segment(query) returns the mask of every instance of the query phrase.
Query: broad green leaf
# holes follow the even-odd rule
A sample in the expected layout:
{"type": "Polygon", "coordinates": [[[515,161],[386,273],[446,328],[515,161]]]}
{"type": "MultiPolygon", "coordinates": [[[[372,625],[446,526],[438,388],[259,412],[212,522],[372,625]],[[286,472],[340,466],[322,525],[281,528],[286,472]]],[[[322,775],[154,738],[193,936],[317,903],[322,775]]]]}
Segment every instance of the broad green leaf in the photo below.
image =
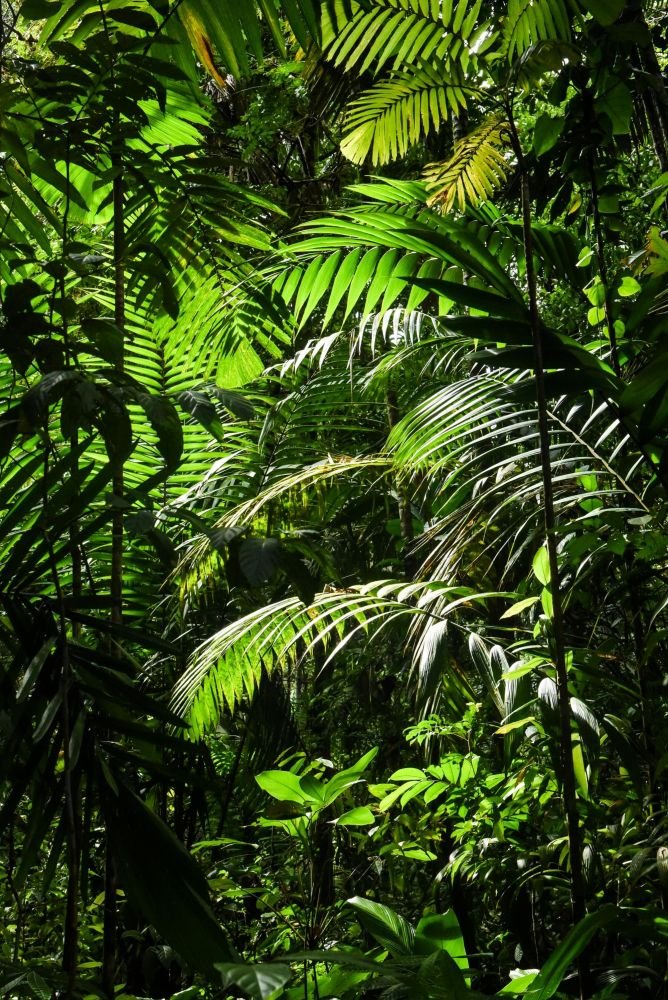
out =
{"type": "Polygon", "coordinates": [[[642,287],[636,279],[630,276],[624,276],[617,290],[619,295],[623,297],[632,297],[638,294],[642,289],[642,287]]]}
{"type": "Polygon", "coordinates": [[[419,781],[425,779],[425,772],[420,769],[412,767],[405,767],[393,772],[389,779],[391,781],[399,781],[403,782],[410,781],[419,781]]]}
{"type": "Polygon", "coordinates": [[[123,334],[119,327],[111,320],[98,318],[85,320],[82,324],[82,331],[94,346],[102,359],[114,366],[119,365],[123,358],[124,349],[123,334]]]}
{"type": "Polygon", "coordinates": [[[612,135],[627,135],[630,130],[630,124],[633,111],[633,96],[627,85],[620,80],[610,77],[602,94],[595,99],[594,106],[597,114],[607,116],[611,124],[612,135]]]}
{"type": "Polygon", "coordinates": [[[548,553],[546,547],[542,546],[536,553],[532,561],[532,567],[534,574],[539,582],[544,586],[548,586],[550,582],[550,567],[548,553]]]}
{"type": "Polygon", "coordinates": [[[353,908],[360,922],[367,932],[373,936],[382,946],[387,948],[395,957],[414,954],[415,932],[412,926],[401,916],[386,906],[361,897],[353,897],[347,901],[348,905],[353,908]]]}
{"type": "Polygon", "coordinates": [[[237,986],[255,1000],[268,1000],[289,981],[291,974],[290,968],[282,964],[259,963],[254,965],[248,965],[229,963],[216,963],[216,968],[222,975],[223,987],[237,986]]]}
{"type": "Polygon", "coordinates": [[[381,800],[378,805],[379,812],[385,812],[408,791],[417,786],[417,781],[412,780],[403,783],[397,786],[385,796],[381,800]]]}
{"type": "Polygon", "coordinates": [[[277,538],[264,538],[252,537],[244,540],[241,544],[239,551],[239,564],[245,577],[250,585],[256,587],[270,580],[279,567],[282,553],[280,543],[277,538]]]}
{"type": "Polygon", "coordinates": [[[524,996],[535,980],[538,973],[531,971],[523,975],[519,975],[513,979],[496,994],[496,996],[513,996],[517,997],[524,996]]]}
{"type": "Polygon", "coordinates": [[[116,792],[104,785],[103,805],[119,880],[132,903],[192,968],[212,975],[217,962],[234,960],[233,950],[210,907],[207,882],[199,866],[168,827],[139,797],[116,778],[116,792]]]}
{"type": "Polygon", "coordinates": [[[326,801],[328,805],[335,801],[342,793],[347,788],[357,783],[362,780],[362,775],[378,754],[378,747],[374,747],[360,758],[354,765],[337,773],[326,782],[326,801]]]}
{"type": "Polygon", "coordinates": [[[549,586],[543,588],[541,592],[540,599],[543,612],[547,617],[551,619],[554,613],[554,603],[551,589],[549,586]]]}
{"type": "Polygon", "coordinates": [[[538,595],[533,597],[525,598],[515,603],[501,615],[501,619],[506,619],[517,616],[529,608],[534,606],[539,599],[538,595]]]}
{"type": "Polygon", "coordinates": [[[312,802],[312,796],[303,789],[300,776],[289,771],[277,770],[270,770],[258,774],[255,779],[258,785],[266,792],[274,798],[280,801],[290,801],[302,804],[312,802]]]}
{"type": "Polygon", "coordinates": [[[157,396],[146,393],[137,393],[137,400],[144,410],[149,421],[157,436],[157,447],[165,462],[167,469],[172,470],[178,466],[182,456],[184,443],[182,425],[177,412],[172,402],[164,396],[157,396]]]}
{"type": "Polygon", "coordinates": [[[447,950],[439,949],[428,955],[419,967],[416,984],[417,988],[416,992],[419,996],[427,998],[439,998],[439,1000],[475,1000],[476,995],[470,990],[462,971],[447,950]]]}
{"type": "Polygon", "coordinates": [[[564,129],[566,120],[564,116],[557,117],[553,117],[543,114],[538,117],[534,130],[533,141],[533,146],[535,154],[539,157],[550,151],[556,144],[564,129]]]}
{"type": "Polygon", "coordinates": [[[527,716],[527,717],[511,722],[505,724],[495,730],[495,735],[503,735],[521,728],[525,727],[535,721],[534,716],[527,716]]]}
{"type": "Polygon", "coordinates": [[[341,826],[369,826],[376,822],[377,818],[369,807],[357,807],[343,814],[335,820],[336,825],[341,826]]]}
{"type": "Polygon", "coordinates": [[[308,774],[300,778],[300,787],[315,805],[319,807],[325,804],[326,798],[326,789],[324,783],[316,778],[312,774],[308,774]]]}
{"type": "Polygon", "coordinates": [[[573,769],[578,788],[584,798],[589,798],[589,783],[581,743],[578,741],[573,744],[572,751],[573,769]]]}
{"type": "Polygon", "coordinates": [[[415,949],[418,954],[428,954],[437,950],[445,950],[451,957],[460,969],[468,969],[469,965],[464,940],[458,920],[453,910],[449,909],[442,914],[432,914],[421,918],[416,928],[415,943],[415,949]]]}

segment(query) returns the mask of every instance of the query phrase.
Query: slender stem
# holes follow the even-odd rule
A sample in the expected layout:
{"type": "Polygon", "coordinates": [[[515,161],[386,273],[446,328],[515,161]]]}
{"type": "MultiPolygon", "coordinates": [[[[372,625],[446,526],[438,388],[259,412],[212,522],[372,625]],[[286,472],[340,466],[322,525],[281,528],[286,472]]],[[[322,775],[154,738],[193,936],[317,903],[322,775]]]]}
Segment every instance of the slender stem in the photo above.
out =
{"type": "MultiPolygon", "coordinates": [[[[402,538],[405,546],[409,546],[414,537],[410,499],[405,485],[397,480],[395,482],[397,493],[399,518],[402,538]]],[[[400,415],[396,391],[392,386],[388,386],[386,393],[386,399],[388,426],[391,432],[399,421],[400,415]]]]}
{"type": "MultiPolygon", "coordinates": [[[[62,695],[62,734],[64,774],[67,880],[62,966],[67,978],[67,996],[75,996],[78,975],[80,851],[80,833],[79,784],[72,765],[70,747],[72,729],[70,706],[70,665],[64,595],[51,539],[45,531],[59,611],[60,640],[62,651],[61,691],[62,695]]],[[[62,334],[66,365],[71,366],[75,360],[75,352],[71,341],[64,302],[66,297],[65,262],[68,245],[68,231],[70,204],[71,137],[68,130],[66,156],[66,194],[63,213],[61,255],[62,268],[58,281],[62,310],[62,334]]],[[[72,595],[75,600],[81,595],[81,560],[77,519],[75,519],[69,529],[72,582],[72,595]]],[[[74,485],[73,502],[76,506],[79,490],[78,433],[75,429],[70,438],[70,451],[72,463],[71,477],[74,485]]],[[[80,628],[78,624],[73,627],[73,637],[77,639],[80,628]]],[[[45,455],[45,484],[48,459],[48,451],[45,455]]],[[[44,503],[46,509],[48,495],[45,490],[44,503]]]]}
{"type": "Polygon", "coordinates": [[[112,1000],[115,994],[117,909],[116,904],[117,882],[114,862],[108,837],[105,852],[105,876],[103,910],[103,948],[102,971],[102,988],[107,997],[112,1000]]]}
{"type": "MultiPolygon", "coordinates": [[[[113,240],[115,323],[123,335],[125,328],[125,240],[123,154],[121,141],[118,136],[118,119],[116,119],[112,143],[111,160],[114,171],[113,186],[113,240]]],[[[122,462],[115,471],[112,481],[114,508],[112,513],[111,568],[110,592],[112,625],[121,625],[123,621],[123,552],[124,524],[122,507],[124,495],[124,472],[122,462]]],[[[108,997],[113,999],[116,961],[116,901],[117,885],[115,867],[108,841],[105,859],[105,894],[104,905],[102,986],[108,997]]],[[[121,373],[124,369],[124,356],[122,352],[115,369],[121,373]]],[[[112,653],[117,650],[112,638],[112,653]]]]}
{"type": "MultiPolygon", "coordinates": [[[[124,220],[124,188],[122,168],[122,154],[118,150],[111,156],[116,173],[113,181],[114,253],[115,323],[123,335],[125,328],[125,292],[124,269],[125,247],[124,220]]],[[[121,624],[123,619],[123,533],[124,529],[122,503],[124,495],[124,473],[122,463],[116,470],[112,480],[112,487],[115,506],[112,516],[111,589],[111,620],[113,624],[121,624]]],[[[115,369],[121,373],[124,369],[124,358],[122,353],[115,369]]]]}
{"type": "MultiPolygon", "coordinates": [[[[78,803],[79,795],[78,782],[73,772],[70,750],[71,733],[70,696],[69,687],[70,677],[69,651],[62,591],[58,583],[58,596],[60,607],[60,640],[62,648],[62,723],[67,859],[68,878],[67,883],[63,954],[63,968],[67,977],[67,996],[75,996],[78,973],[79,922],[80,839],[80,821],[78,803]]],[[[49,550],[57,581],[57,568],[50,541],[49,550]]]]}
{"type": "MultiPolygon", "coordinates": [[[[526,274],[532,333],[534,371],[543,490],[545,535],[550,572],[550,587],[553,608],[552,625],[552,644],[557,683],[562,781],[562,795],[566,819],[571,871],[571,905],[573,922],[577,924],[586,914],[586,894],[582,861],[582,845],[576,793],[576,780],[572,753],[571,716],[565,646],[563,609],[558,560],[550,442],[541,323],[538,304],[533,242],[531,196],[529,178],[512,113],[509,107],[508,114],[514,151],[517,157],[521,176],[521,201],[526,274]]],[[[583,954],[578,963],[580,996],[584,999],[589,973],[587,959],[583,954]]]]}
{"type": "Polygon", "coordinates": [[[599,274],[605,292],[604,309],[610,347],[612,367],[618,377],[621,373],[616,335],[611,307],[607,266],[605,261],[603,231],[600,211],[598,185],[596,171],[595,152],[590,148],[589,160],[591,193],[597,252],[597,258],[599,274]]]}

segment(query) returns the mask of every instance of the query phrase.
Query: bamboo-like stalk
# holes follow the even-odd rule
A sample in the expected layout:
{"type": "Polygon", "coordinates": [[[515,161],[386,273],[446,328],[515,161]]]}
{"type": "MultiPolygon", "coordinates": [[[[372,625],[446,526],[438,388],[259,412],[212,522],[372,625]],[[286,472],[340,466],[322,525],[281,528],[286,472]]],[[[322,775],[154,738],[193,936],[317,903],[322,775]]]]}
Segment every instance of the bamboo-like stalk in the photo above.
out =
{"type": "MultiPolygon", "coordinates": [[[[59,601],[60,639],[62,650],[62,672],[61,676],[62,710],[63,775],[65,798],[65,811],[67,878],[62,967],[66,975],[68,996],[76,995],[79,954],[79,888],[81,865],[80,839],[81,829],[79,779],[73,771],[70,752],[71,727],[69,687],[71,674],[64,599],[51,539],[47,537],[55,589],[59,601]]],[[[69,530],[72,577],[72,597],[76,603],[81,594],[82,575],[78,523],[74,520],[69,530]]],[[[67,250],[70,203],[70,176],[71,156],[70,137],[68,132],[66,160],[66,194],[63,213],[61,259],[64,265],[67,250]]],[[[72,475],[75,505],[79,490],[78,433],[75,429],[70,438],[69,444],[73,462],[72,475]]],[[[76,353],[69,335],[67,316],[63,310],[62,330],[65,358],[68,366],[76,362],[76,353]]],[[[66,296],[65,273],[64,266],[56,283],[63,303],[66,296]]],[[[80,625],[73,625],[73,638],[78,638],[80,625]]],[[[49,498],[45,495],[45,510],[49,498]]]]}
{"type": "MultiPolygon", "coordinates": [[[[511,108],[507,108],[513,148],[519,164],[521,183],[521,209],[527,285],[532,335],[534,378],[538,423],[540,456],[543,491],[545,536],[550,574],[550,588],[552,600],[552,645],[557,685],[562,795],[567,828],[571,873],[570,887],[572,916],[574,925],[586,916],[586,894],[582,858],[582,842],[576,792],[576,779],[572,753],[571,716],[565,643],[563,609],[558,560],[550,440],[541,324],[537,293],[537,283],[534,260],[531,195],[529,177],[511,108]]],[[[578,960],[579,996],[584,1000],[589,974],[587,958],[585,953],[578,960]]]]}
{"type": "MultiPolygon", "coordinates": [[[[113,256],[114,278],[114,316],[116,325],[123,336],[125,329],[125,238],[123,157],[122,148],[116,145],[112,149],[111,160],[114,171],[113,184],[113,256]]],[[[115,471],[112,481],[114,508],[112,516],[110,596],[111,600],[111,625],[121,625],[123,621],[123,556],[124,522],[122,505],[124,494],[124,472],[122,462],[115,471]]],[[[108,997],[113,999],[116,960],[117,888],[115,866],[108,841],[105,856],[105,888],[104,905],[102,986],[108,997]]],[[[115,369],[122,373],[124,369],[124,355],[122,350],[115,369]]]]}

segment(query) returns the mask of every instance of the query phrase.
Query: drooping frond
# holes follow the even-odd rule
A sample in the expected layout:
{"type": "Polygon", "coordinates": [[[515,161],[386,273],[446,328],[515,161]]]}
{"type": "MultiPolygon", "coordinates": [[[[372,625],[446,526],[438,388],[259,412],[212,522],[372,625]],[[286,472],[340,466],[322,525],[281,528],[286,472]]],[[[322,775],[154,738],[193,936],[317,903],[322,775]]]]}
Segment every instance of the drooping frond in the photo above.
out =
{"type": "Polygon", "coordinates": [[[323,46],[326,55],[335,65],[363,72],[372,66],[376,75],[389,63],[393,66],[390,76],[375,83],[349,106],[344,125],[345,135],[341,145],[343,153],[355,163],[363,163],[370,154],[374,166],[405,155],[409,148],[442,124],[450,114],[458,115],[468,103],[463,81],[472,74],[479,59],[493,42],[494,36],[485,22],[479,20],[481,0],[461,0],[457,3],[440,4],[425,0],[377,0],[372,4],[336,4],[324,18],[323,46]]]}
{"type": "MultiPolygon", "coordinates": [[[[472,211],[470,204],[466,220],[459,221],[424,209],[427,195],[425,183],[387,180],[353,185],[348,189],[364,198],[351,211],[302,226],[304,237],[290,243],[291,257],[266,270],[266,280],[272,282],[273,292],[290,306],[300,328],[320,316],[323,327],[375,314],[384,314],[404,304],[409,313],[421,308],[430,294],[425,284],[433,278],[462,283],[455,269],[462,266],[468,274],[477,273],[487,287],[501,277],[494,266],[494,274],[479,272],[469,256],[443,258],[443,238],[465,233],[468,241],[466,249],[482,263],[482,254],[489,263],[489,254],[504,268],[513,257],[521,270],[525,262],[521,223],[487,201],[472,211]],[[396,229],[411,227],[411,220],[420,231],[431,230],[432,239],[402,247],[397,245],[396,229]]],[[[572,234],[558,226],[535,221],[533,232],[540,272],[545,278],[565,280],[580,292],[586,275],[578,262],[579,244],[572,234]]],[[[438,310],[445,315],[452,308],[453,300],[444,285],[439,287],[438,310]]],[[[305,349],[304,358],[329,352],[333,343],[320,340],[305,349]]],[[[511,289],[497,286],[506,299],[511,289]]]]}
{"type": "Polygon", "coordinates": [[[362,72],[371,67],[378,73],[388,62],[396,69],[415,63],[417,59],[442,66],[447,74],[456,74],[459,80],[493,43],[494,38],[486,23],[478,20],[483,0],[463,0],[441,3],[430,0],[375,0],[371,4],[347,3],[338,0],[325,6],[323,15],[323,51],[335,65],[362,72]]]}
{"type": "MultiPolygon", "coordinates": [[[[270,524],[282,524],[281,537],[287,532],[298,533],[311,528],[315,514],[327,524],[345,502],[365,497],[376,482],[388,472],[388,460],[377,454],[386,434],[385,403],[363,399],[359,388],[364,373],[346,370],[348,352],[344,343],[338,357],[328,360],[322,369],[312,371],[306,364],[295,373],[292,391],[267,410],[262,426],[240,448],[226,436],[228,455],[214,466],[197,489],[203,489],[215,504],[207,518],[208,529],[194,540],[182,557],[181,591],[199,600],[201,580],[221,581],[221,565],[214,555],[220,540],[235,531],[255,530],[265,535],[270,524]]],[[[337,579],[337,568],[327,565],[324,579],[337,579]]]]}
{"type": "Polygon", "coordinates": [[[437,130],[450,112],[457,115],[466,104],[465,94],[461,86],[443,78],[438,70],[426,66],[406,72],[397,71],[388,78],[377,82],[349,105],[344,124],[345,136],[341,143],[342,153],[353,162],[361,164],[370,156],[373,165],[384,164],[405,155],[410,148],[433,130],[437,130]]]}
{"type": "MultiPolygon", "coordinates": [[[[504,565],[503,573],[511,575],[518,560],[531,550],[541,531],[540,512],[541,476],[537,418],[526,376],[508,372],[504,377],[476,374],[439,389],[420,402],[394,428],[387,443],[397,466],[409,476],[417,476],[436,516],[418,546],[428,552],[420,572],[439,579],[448,579],[465,569],[466,574],[475,573],[476,562],[488,572],[494,561],[504,565]]],[[[641,517],[646,507],[634,484],[634,466],[638,459],[621,427],[605,403],[597,406],[587,398],[569,409],[564,402],[554,402],[550,412],[555,499],[558,516],[576,531],[587,531],[587,525],[605,509],[629,512],[641,517]]]]}
{"type": "Polygon", "coordinates": [[[493,194],[506,180],[511,166],[504,152],[507,142],[507,122],[502,114],[491,116],[470,134],[455,143],[454,154],[447,162],[430,164],[425,170],[425,177],[431,196],[428,203],[448,213],[456,205],[462,212],[467,203],[475,207],[483,201],[490,199],[493,194]]]}
{"type": "Polygon", "coordinates": [[[320,593],[308,607],[296,598],[290,598],[257,610],[226,626],[195,650],[184,673],[175,687],[172,700],[174,709],[188,720],[193,735],[198,738],[217,725],[223,708],[234,709],[240,700],[254,692],[264,671],[268,672],[316,652],[322,667],[357,638],[368,639],[398,620],[421,616],[427,621],[445,620],[459,610],[480,605],[495,594],[475,592],[469,588],[417,582],[378,581],[348,589],[320,593]]]}
{"type": "Polygon", "coordinates": [[[321,484],[341,475],[350,475],[363,470],[374,469],[381,472],[389,467],[389,460],[383,456],[353,457],[345,456],[339,457],[329,456],[327,459],[306,467],[273,483],[256,496],[234,508],[219,522],[219,526],[248,523],[258,516],[267,504],[294,490],[321,484]]]}
{"type": "Polygon", "coordinates": [[[559,40],[566,41],[570,40],[570,30],[569,17],[564,0],[509,0],[508,12],[502,26],[502,47],[509,61],[520,55],[532,45],[542,41],[559,40]]]}
{"type": "MultiPolygon", "coordinates": [[[[354,477],[360,473],[375,472],[374,480],[389,472],[390,460],[384,456],[356,457],[330,457],[292,473],[286,468],[282,477],[276,477],[274,481],[244,502],[232,508],[212,525],[201,539],[196,540],[188,550],[179,568],[184,592],[192,591],[193,584],[202,580],[206,575],[205,567],[210,563],[212,549],[218,537],[225,537],[225,532],[251,525],[269,506],[290,495],[296,512],[305,507],[315,491],[322,491],[323,485],[337,478],[354,477]]],[[[215,570],[217,566],[211,565],[211,571],[215,570]]],[[[363,492],[364,487],[360,486],[358,491],[363,492]]]]}
{"type": "MultiPolygon", "coordinates": [[[[384,311],[392,306],[403,289],[412,285],[407,308],[417,308],[428,294],[416,279],[444,277],[449,267],[463,268],[480,279],[484,286],[499,293],[506,301],[524,305],[521,293],[492,252],[500,240],[490,240],[487,246],[473,225],[422,211],[391,212],[382,207],[371,212],[367,206],[342,213],[336,217],[319,219],[302,228],[305,237],[292,244],[291,249],[301,261],[310,265],[303,271],[295,271],[294,265],[278,279],[278,286],[288,302],[293,300],[301,322],[323,300],[336,305],[345,299],[347,315],[357,306],[366,314],[374,310],[384,311]],[[342,242],[351,252],[341,253],[342,242]],[[369,252],[361,254],[357,248],[363,248],[369,252]]],[[[449,306],[452,300],[447,292],[457,293],[454,282],[438,289],[449,306]]],[[[324,316],[331,317],[333,309],[328,308],[324,316]]]]}

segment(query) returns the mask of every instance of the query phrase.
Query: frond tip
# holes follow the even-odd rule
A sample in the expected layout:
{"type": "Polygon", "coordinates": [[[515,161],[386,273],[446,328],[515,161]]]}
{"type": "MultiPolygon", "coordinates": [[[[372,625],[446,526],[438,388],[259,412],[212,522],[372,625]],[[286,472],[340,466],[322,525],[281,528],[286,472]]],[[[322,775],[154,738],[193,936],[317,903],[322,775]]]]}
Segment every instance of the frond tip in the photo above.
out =
{"type": "Polygon", "coordinates": [[[474,207],[486,200],[506,181],[511,165],[505,154],[508,137],[508,124],[504,115],[492,115],[467,136],[455,143],[454,155],[444,163],[432,163],[425,168],[425,178],[430,195],[429,206],[437,206],[446,213],[456,205],[462,212],[467,202],[474,207]]]}

